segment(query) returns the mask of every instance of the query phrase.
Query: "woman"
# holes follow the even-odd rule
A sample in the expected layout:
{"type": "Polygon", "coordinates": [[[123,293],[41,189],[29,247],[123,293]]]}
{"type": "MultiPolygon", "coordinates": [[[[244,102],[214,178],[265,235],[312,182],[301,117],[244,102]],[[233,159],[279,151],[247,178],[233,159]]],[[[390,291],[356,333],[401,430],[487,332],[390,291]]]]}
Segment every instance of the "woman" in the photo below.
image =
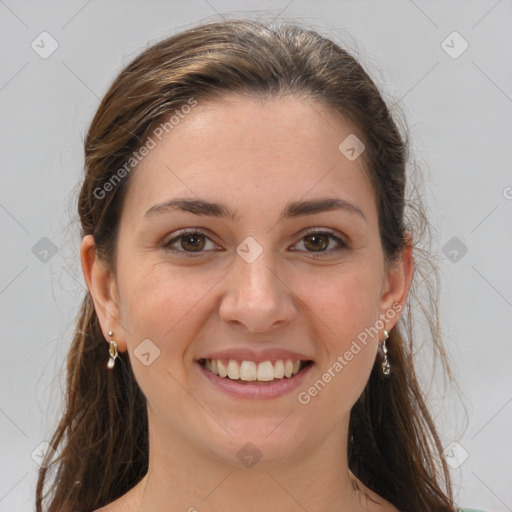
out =
{"type": "MultiPolygon", "coordinates": [[[[37,511],[256,511],[455,511],[443,449],[415,375],[412,358],[413,334],[409,295],[415,272],[413,258],[421,226],[410,226],[404,214],[407,146],[372,80],[349,54],[317,33],[291,26],[271,27],[252,21],[228,21],[196,27],[148,48],[118,75],[95,115],[85,142],[85,177],[78,206],[83,232],[81,259],[88,292],[83,303],[69,355],[67,408],[51,443],[60,457],[40,474],[37,489],[37,511]]],[[[447,367],[434,316],[430,320],[433,347],[447,367]]]]}

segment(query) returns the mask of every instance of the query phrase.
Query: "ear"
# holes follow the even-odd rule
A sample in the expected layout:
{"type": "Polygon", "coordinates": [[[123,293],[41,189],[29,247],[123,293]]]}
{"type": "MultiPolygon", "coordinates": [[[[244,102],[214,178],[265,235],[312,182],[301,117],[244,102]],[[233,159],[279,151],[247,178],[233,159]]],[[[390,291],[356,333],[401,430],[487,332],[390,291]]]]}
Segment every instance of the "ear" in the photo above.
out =
{"type": "Polygon", "coordinates": [[[399,257],[392,261],[386,271],[386,275],[384,280],[380,305],[380,317],[387,323],[385,328],[388,332],[395,326],[405,306],[411,285],[414,271],[414,263],[412,251],[412,236],[410,232],[405,233],[406,243],[399,257]],[[393,315],[388,314],[392,311],[394,311],[393,315]]]}
{"type": "Polygon", "coordinates": [[[81,261],[84,278],[93,301],[96,313],[98,317],[105,340],[109,343],[112,338],[117,342],[119,352],[126,352],[126,334],[121,322],[121,317],[119,303],[119,297],[117,285],[114,273],[107,263],[98,256],[97,250],[94,239],[92,235],[88,235],[83,238],[81,245],[81,261]],[[107,335],[111,330],[115,334],[112,336],[107,335]]]}

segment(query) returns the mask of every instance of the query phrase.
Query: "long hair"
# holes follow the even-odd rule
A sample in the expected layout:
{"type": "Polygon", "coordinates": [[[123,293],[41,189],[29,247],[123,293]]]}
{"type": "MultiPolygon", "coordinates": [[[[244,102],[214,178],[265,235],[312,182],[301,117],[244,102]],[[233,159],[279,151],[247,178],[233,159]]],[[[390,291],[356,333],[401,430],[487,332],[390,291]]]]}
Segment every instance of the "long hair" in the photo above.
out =
{"type": "MultiPolygon", "coordinates": [[[[323,102],[330,110],[351,119],[363,137],[365,146],[365,168],[374,191],[378,211],[380,238],[387,262],[399,256],[407,243],[406,232],[415,229],[406,223],[406,168],[409,148],[378,89],[359,63],[344,49],[314,31],[291,25],[267,25],[256,21],[232,20],[198,26],[162,41],[146,49],[119,74],[104,97],[91,124],[85,143],[85,176],[77,204],[83,235],[93,235],[99,255],[115,269],[118,224],[131,169],[127,165],[158,125],[165,122],[170,130],[172,117],[186,111],[195,102],[233,94],[264,98],[292,96],[323,102]]],[[[145,399],[135,379],[127,354],[122,354],[112,373],[104,369],[108,354],[90,294],[86,293],[67,360],[67,399],[64,413],[50,444],[60,454],[50,466],[40,470],[36,493],[37,512],[90,512],[122,496],[144,476],[148,467],[148,425],[145,399]]],[[[349,468],[368,487],[404,511],[454,511],[449,471],[442,455],[442,446],[413,367],[413,310],[410,306],[390,335],[388,356],[393,371],[385,378],[380,370],[381,354],[377,358],[365,389],[351,411],[348,446],[349,468]]],[[[448,374],[449,368],[439,333],[436,298],[429,295],[430,305],[425,306],[432,346],[448,374]]]]}

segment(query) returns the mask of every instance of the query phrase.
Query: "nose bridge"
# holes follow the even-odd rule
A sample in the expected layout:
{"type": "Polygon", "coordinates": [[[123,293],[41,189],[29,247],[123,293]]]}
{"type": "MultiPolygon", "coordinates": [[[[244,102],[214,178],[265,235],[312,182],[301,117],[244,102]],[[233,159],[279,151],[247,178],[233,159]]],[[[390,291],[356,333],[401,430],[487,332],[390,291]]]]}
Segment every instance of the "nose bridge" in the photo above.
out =
{"type": "Polygon", "coordinates": [[[266,330],[274,326],[280,325],[291,319],[295,308],[293,299],[288,289],[278,277],[275,257],[271,249],[263,246],[251,237],[247,237],[236,249],[237,254],[226,291],[220,309],[220,315],[224,321],[232,323],[242,324],[249,330],[254,332],[266,330]]]}
{"type": "Polygon", "coordinates": [[[276,281],[277,280],[275,270],[271,271],[273,259],[269,254],[265,256],[261,255],[254,261],[250,263],[243,261],[237,263],[237,269],[241,287],[239,291],[241,295],[245,296],[248,300],[252,299],[270,303],[275,296],[279,292],[276,288],[278,287],[276,281]]]}

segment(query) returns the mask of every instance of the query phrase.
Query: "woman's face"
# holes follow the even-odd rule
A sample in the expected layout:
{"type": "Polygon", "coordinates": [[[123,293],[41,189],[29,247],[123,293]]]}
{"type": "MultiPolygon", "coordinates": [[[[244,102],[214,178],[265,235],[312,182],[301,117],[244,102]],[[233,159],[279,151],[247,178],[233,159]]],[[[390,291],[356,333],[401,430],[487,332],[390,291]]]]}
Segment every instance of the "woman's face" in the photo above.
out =
{"type": "Polygon", "coordinates": [[[375,198],[364,169],[363,157],[350,150],[355,132],[354,126],[319,103],[308,103],[294,97],[263,102],[231,96],[223,101],[201,101],[154,147],[133,172],[125,200],[118,235],[116,277],[110,281],[112,293],[98,308],[104,333],[113,328],[121,351],[128,350],[137,381],[147,399],[152,435],[181,442],[217,458],[236,463],[251,442],[264,461],[288,460],[314,450],[331,434],[344,444],[339,432],[347,428],[350,409],[366,385],[384,329],[392,329],[407,287],[403,260],[388,269],[381,246],[375,198]],[[213,374],[201,365],[204,359],[222,359],[232,379],[213,374]],[[291,378],[283,376],[280,360],[285,368],[297,360],[314,362],[291,378]],[[273,381],[237,380],[239,364],[245,379],[266,378],[273,381]]]}

